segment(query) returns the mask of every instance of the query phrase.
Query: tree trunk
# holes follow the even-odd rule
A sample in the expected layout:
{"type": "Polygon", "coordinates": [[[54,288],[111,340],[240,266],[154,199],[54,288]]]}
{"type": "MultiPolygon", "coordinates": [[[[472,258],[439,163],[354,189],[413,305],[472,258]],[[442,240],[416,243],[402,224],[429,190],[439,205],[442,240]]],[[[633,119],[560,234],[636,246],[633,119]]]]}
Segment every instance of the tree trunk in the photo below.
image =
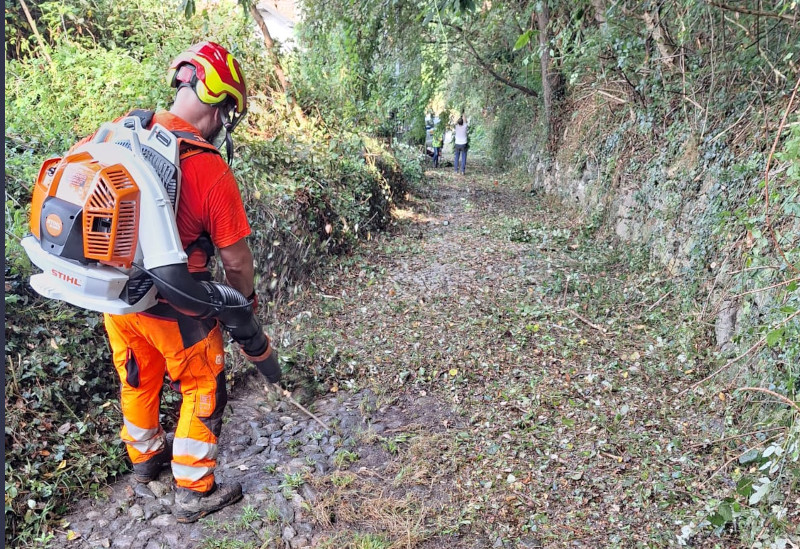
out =
{"type": "Polygon", "coordinates": [[[674,65],[673,59],[674,54],[668,42],[668,38],[662,24],[658,10],[651,12],[645,12],[643,17],[647,30],[651,35],[658,49],[662,61],[667,69],[671,70],[674,65]]]}
{"type": "Polygon", "coordinates": [[[54,66],[51,58],[48,52],[45,44],[41,36],[31,15],[25,0],[20,0],[20,3],[23,9],[25,15],[33,33],[39,44],[42,53],[52,68],[54,66]]]}
{"type": "Polygon", "coordinates": [[[274,42],[262,15],[257,6],[258,1],[255,0],[249,3],[249,10],[251,15],[258,25],[264,37],[265,46],[271,57],[276,75],[284,93],[288,99],[289,84],[281,65],[276,51],[274,42]]]}
{"type": "Polygon", "coordinates": [[[552,108],[553,94],[553,89],[550,74],[550,62],[548,26],[550,17],[549,8],[546,1],[542,3],[542,10],[536,14],[539,32],[539,44],[541,52],[542,93],[544,105],[545,121],[548,142],[551,136],[553,116],[552,108]]]}

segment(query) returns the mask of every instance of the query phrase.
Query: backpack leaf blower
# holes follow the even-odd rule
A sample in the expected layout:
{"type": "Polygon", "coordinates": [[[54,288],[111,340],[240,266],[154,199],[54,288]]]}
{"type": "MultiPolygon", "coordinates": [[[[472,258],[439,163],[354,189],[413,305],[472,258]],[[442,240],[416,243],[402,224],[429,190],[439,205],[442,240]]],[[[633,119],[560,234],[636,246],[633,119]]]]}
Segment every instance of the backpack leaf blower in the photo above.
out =
{"type": "Polygon", "coordinates": [[[138,116],[129,116],[118,121],[104,124],[92,138],[63,157],[48,159],[41,167],[33,192],[30,224],[31,234],[22,239],[22,245],[33,263],[44,272],[31,276],[30,285],[44,297],[61,300],[86,309],[113,314],[126,314],[145,311],[163,299],[181,313],[196,318],[217,318],[264,376],[273,383],[279,381],[281,372],[269,341],[253,311],[251,302],[233,287],[213,282],[198,281],[190,274],[175,219],[180,192],[180,155],[179,138],[158,123],[150,129],[144,129],[138,116]]]}

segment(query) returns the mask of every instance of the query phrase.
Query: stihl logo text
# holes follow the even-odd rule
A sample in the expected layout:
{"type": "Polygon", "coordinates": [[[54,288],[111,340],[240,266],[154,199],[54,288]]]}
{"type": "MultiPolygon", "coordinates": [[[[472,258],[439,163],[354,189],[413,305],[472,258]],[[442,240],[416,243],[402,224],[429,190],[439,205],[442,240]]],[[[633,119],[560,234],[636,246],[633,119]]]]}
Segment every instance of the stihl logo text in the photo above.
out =
{"type": "Polygon", "coordinates": [[[61,220],[56,214],[51,214],[46,217],[45,224],[48,233],[53,236],[56,237],[60,235],[63,229],[63,224],[61,220]]]}
{"type": "Polygon", "coordinates": [[[80,280],[76,277],[70,276],[55,269],[51,269],[51,274],[55,277],[61,280],[76,286],[80,287],[81,285],[80,280]]]}

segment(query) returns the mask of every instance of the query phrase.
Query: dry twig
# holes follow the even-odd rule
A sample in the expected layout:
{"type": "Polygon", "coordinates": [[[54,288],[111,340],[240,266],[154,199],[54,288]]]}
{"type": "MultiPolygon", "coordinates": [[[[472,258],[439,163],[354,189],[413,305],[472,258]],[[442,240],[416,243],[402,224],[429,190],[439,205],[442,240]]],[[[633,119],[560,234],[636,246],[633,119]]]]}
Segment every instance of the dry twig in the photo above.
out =
{"type": "Polygon", "coordinates": [[[770,220],[769,211],[769,177],[770,165],[788,116],[791,111],[800,83],[800,78],[798,78],[793,90],[789,103],[784,113],[767,160],[765,171],[764,186],[765,205],[764,209],[765,215],[765,222],[775,247],[788,266],[795,272],[800,272],[800,270],[789,261],[779,244],[770,220]]]}
{"type": "Polygon", "coordinates": [[[791,279],[778,283],[762,288],[751,290],[738,294],[732,296],[733,298],[737,298],[748,295],[788,285],[794,282],[800,281],[800,277],[796,277],[791,279]]]}
{"type": "Polygon", "coordinates": [[[578,319],[601,333],[606,334],[606,332],[604,328],[600,326],[594,324],[590,321],[575,311],[571,309],[564,309],[567,311],[578,319]]]}
{"type": "Polygon", "coordinates": [[[800,405],[785,396],[765,388],[757,387],[743,387],[736,390],[741,391],[751,391],[760,392],[771,395],[776,398],[794,408],[800,413],[800,405]]]}
{"type": "Polygon", "coordinates": [[[707,0],[708,4],[724,10],[732,11],[736,13],[779,19],[793,23],[797,21],[795,16],[782,13],[770,12],[745,8],[737,6],[730,6],[711,0],[707,0]]]}
{"type": "Polygon", "coordinates": [[[758,341],[746,351],[740,355],[728,361],[722,366],[701,380],[680,392],[677,396],[679,397],[692,390],[714,377],[725,369],[734,364],[759,348],[766,342],[766,336],[758,341]]]}
{"type": "MultiPolygon", "coordinates": [[[[737,362],[759,348],[766,342],[766,336],[758,341],[745,352],[733,359],[727,362],[721,367],[716,370],[711,374],[677,394],[680,396],[704,383],[731,365],[737,362]]],[[[791,320],[799,315],[800,315],[800,311],[797,311],[785,318],[777,327],[780,327],[786,324],[791,320]]]]}
{"type": "Polygon", "coordinates": [[[717,474],[723,470],[734,461],[738,459],[743,455],[751,450],[762,446],[768,442],[770,442],[776,439],[778,435],[766,439],[753,447],[749,448],[743,452],[736,455],[732,458],[727,461],[712,474],[709,478],[702,482],[703,487],[714,478],[717,474]]]}
{"type": "Polygon", "coordinates": [[[688,446],[688,448],[695,448],[717,444],[731,440],[738,439],[743,439],[744,437],[761,433],[766,433],[787,428],[782,426],[763,430],[749,431],[751,432],[731,436],[716,440],[697,443],[688,446]]]}
{"type": "Polygon", "coordinates": [[[41,36],[31,15],[25,0],[19,0],[22,7],[27,20],[38,42],[41,49],[42,53],[52,68],[54,67],[53,61],[48,52],[45,44],[41,36]]]}
{"type": "MultiPolygon", "coordinates": [[[[288,390],[282,388],[277,384],[272,384],[273,389],[280,395],[312,419],[318,423],[326,430],[330,430],[328,426],[324,422],[311,412],[293,398],[288,390]]],[[[265,390],[269,393],[271,390],[269,385],[265,385],[265,390]]]]}

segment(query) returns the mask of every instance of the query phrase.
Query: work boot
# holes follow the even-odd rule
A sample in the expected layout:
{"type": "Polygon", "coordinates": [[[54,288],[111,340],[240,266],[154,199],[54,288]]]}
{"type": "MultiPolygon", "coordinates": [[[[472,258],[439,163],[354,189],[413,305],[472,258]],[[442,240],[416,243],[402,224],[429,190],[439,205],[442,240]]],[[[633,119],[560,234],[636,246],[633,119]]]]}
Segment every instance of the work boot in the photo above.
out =
{"type": "Polygon", "coordinates": [[[133,476],[134,480],[140,483],[145,484],[158,479],[163,468],[167,466],[171,463],[173,450],[174,433],[170,433],[166,435],[165,444],[161,451],[146,461],[138,464],[133,464],[133,476]]]}
{"type": "Polygon", "coordinates": [[[228,484],[216,484],[209,492],[198,492],[184,488],[178,488],[176,495],[173,513],[179,523],[190,523],[210,514],[238,501],[242,498],[242,488],[240,483],[232,482],[228,484]]]}

